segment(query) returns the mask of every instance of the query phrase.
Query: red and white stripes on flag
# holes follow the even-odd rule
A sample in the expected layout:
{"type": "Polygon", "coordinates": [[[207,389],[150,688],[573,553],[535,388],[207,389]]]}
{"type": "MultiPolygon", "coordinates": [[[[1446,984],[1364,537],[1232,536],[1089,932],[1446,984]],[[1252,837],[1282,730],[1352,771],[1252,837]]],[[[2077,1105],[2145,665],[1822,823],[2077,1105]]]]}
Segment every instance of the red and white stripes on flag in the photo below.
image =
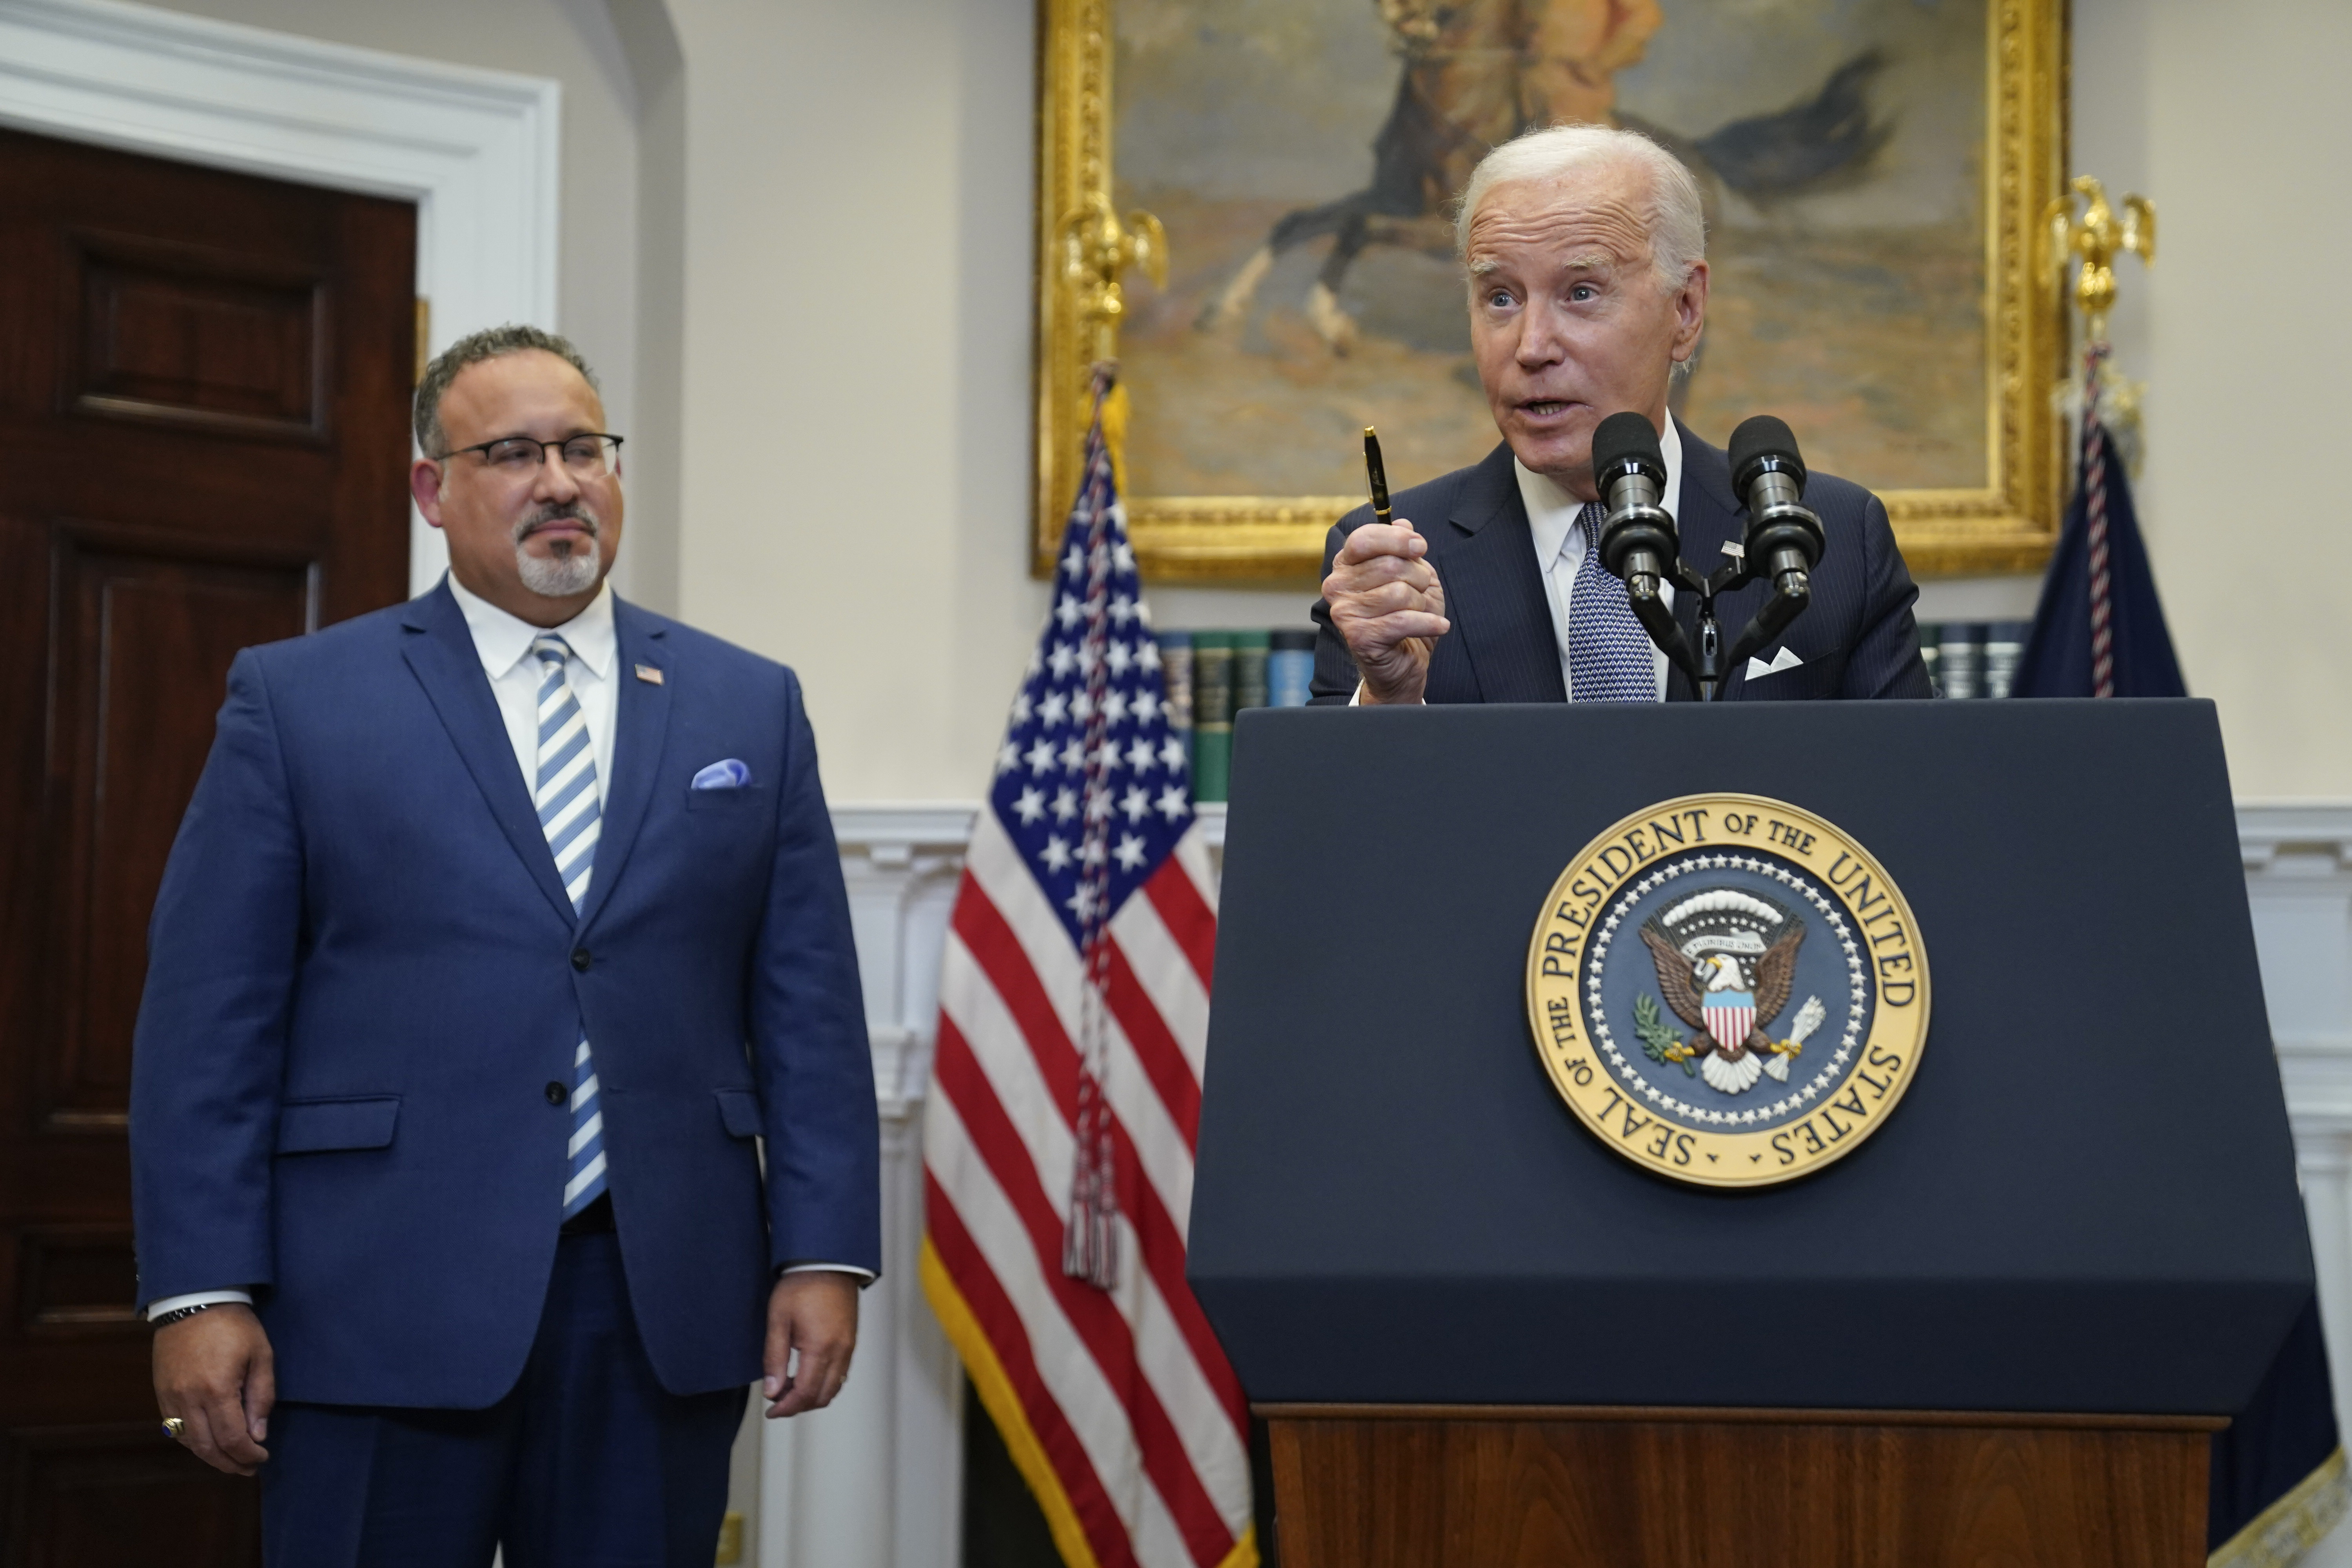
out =
{"type": "Polygon", "coordinates": [[[1251,1568],[1255,1564],[1244,1398],[1183,1276],[1215,931],[1213,873],[1192,816],[1182,743],[1167,726],[1157,660],[1097,431],[1043,638],[1015,701],[989,802],[979,813],[943,954],[938,1036],[924,1129],[927,1233],[920,1264],[924,1289],[1072,1568],[1251,1568]],[[1083,1267],[1070,1238],[1090,1217],[1109,1241],[1083,1267]]]}

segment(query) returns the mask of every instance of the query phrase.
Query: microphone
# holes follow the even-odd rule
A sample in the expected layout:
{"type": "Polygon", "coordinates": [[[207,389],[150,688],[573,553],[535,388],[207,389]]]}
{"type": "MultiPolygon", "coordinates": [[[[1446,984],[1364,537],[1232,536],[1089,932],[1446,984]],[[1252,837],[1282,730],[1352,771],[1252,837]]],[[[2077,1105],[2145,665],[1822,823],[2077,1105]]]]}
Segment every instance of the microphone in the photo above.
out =
{"type": "Polygon", "coordinates": [[[1745,559],[1757,574],[1771,581],[1778,595],[1801,601],[1810,596],[1810,571],[1819,563],[1825,545],[1821,520],[1801,501],[1808,476],[1792,433],[1782,420],[1768,416],[1756,416],[1742,423],[1732,435],[1728,453],[1735,491],[1746,504],[1748,519],[1744,542],[1745,559]]]}
{"type": "Polygon", "coordinates": [[[1658,605],[1659,584],[1679,557],[1679,542],[1674,518],[1660,505],[1665,473],[1658,434],[1644,415],[1628,411],[1609,416],[1595,429],[1591,449],[1595,480],[1605,512],[1598,544],[1603,567],[1625,581],[1637,615],[1645,604],[1658,605]]]}

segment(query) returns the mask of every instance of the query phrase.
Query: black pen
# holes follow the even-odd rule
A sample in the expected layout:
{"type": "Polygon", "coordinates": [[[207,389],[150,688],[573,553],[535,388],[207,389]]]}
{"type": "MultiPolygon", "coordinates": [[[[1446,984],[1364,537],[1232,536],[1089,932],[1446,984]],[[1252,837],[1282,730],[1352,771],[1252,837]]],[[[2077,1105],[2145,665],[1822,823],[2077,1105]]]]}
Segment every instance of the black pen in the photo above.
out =
{"type": "Polygon", "coordinates": [[[1370,500],[1377,521],[1384,526],[1391,523],[1391,505],[1381,450],[1375,428],[1368,426],[1364,429],[1364,452],[1370,487],[1370,500]]]}

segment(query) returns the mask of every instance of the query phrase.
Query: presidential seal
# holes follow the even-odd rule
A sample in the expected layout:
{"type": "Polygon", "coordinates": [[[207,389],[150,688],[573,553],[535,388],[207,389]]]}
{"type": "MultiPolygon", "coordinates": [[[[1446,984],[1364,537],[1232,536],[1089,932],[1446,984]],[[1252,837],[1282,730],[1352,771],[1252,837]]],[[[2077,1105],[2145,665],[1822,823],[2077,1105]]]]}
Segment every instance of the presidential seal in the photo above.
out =
{"type": "Polygon", "coordinates": [[[1832,1163],[1872,1135],[1891,1113],[1915,1074],[1927,1031],[1930,991],[1927,961],[1909,907],[1882,866],[1836,826],[1801,808],[1760,796],[1725,794],[1682,796],[1623,818],[1582,849],[1555,883],[1529,944],[1527,992],[1533,1037],[1550,1079],[1580,1121],[1625,1159],[1675,1180],[1712,1186],[1754,1186],[1789,1181],[1832,1163]]]}

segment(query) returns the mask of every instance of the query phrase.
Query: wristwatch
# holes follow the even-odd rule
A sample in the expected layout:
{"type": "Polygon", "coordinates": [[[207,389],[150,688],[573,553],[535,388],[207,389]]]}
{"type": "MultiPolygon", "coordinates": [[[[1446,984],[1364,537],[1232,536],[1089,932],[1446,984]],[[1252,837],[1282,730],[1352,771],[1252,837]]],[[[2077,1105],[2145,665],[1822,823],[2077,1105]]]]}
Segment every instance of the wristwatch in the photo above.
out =
{"type": "Polygon", "coordinates": [[[224,1303],[215,1302],[205,1302],[179,1308],[149,1320],[150,1329],[156,1329],[174,1323],[224,1303]]]}

